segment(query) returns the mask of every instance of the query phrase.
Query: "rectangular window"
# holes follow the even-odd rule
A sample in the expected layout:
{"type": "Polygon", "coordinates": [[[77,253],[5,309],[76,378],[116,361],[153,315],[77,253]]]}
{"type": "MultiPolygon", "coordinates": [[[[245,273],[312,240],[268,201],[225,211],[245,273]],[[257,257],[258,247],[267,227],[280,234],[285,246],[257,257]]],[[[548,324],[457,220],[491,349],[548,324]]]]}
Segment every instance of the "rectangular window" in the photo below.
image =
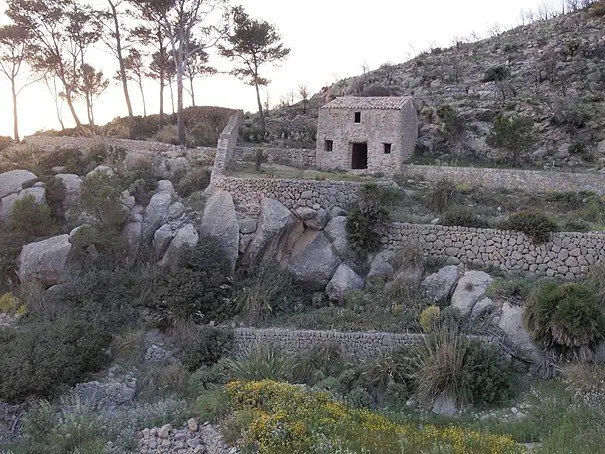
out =
{"type": "Polygon", "coordinates": [[[324,149],[326,151],[333,151],[333,141],[331,140],[325,140],[324,149]]]}
{"type": "Polygon", "coordinates": [[[354,122],[357,123],[361,123],[361,112],[355,112],[354,115],[354,122]]]}
{"type": "Polygon", "coordinates": [[[388,143],[384,143],[384,154],[390,154],[391,152],[392,144],[388,143]]]}

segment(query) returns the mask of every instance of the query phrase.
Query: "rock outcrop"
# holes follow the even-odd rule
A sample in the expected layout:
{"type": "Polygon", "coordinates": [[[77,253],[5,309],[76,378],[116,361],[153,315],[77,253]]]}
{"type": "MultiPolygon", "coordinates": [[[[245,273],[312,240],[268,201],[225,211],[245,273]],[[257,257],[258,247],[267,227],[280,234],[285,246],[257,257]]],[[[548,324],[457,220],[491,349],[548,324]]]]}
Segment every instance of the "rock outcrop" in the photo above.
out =
{"type": "Polygon", "coordinates": [[[240,225],[237,219],[234,202],[230,193],[222,190],[216,190],[206,203],[201,223],[200,232],[202,236],[209,236],[215,238],[223,249],[223,251],[231,266],[231,270],[234,271],[239,251],[240,225]]]}
{"type": "Polygon", "coordinates": [[[485,297],[485,293],[487,288],[493,279],[490,275],[482,271],[467,271],[460,279],[452,296],[451,302],[452,306],[458,308],[464,317],[470,315],[475,305],[485,297]]]}
{"type": "Polygon", "coordinates": [[[338,268],[326,288],[326,293],[330,299],[342,303],[345,295],[350,291],[361,290],[364,288],[364,281],[355,271],[350,268],[347,264],[343,263],[338,268]]]}
{"type": "Polygon", "coordinates": [[[298,250],[294,252],[288,264],[288,268],[294,279],[298,281],[306,283],[314,287],[322,288],[327,285],[336,270],[342,262],[339,256],[335,254],[331,244],[326,236],[321,232],[315,232],[312,239],[305,244],[297,245],[298,250]]]}
{"type": "Polygon", "coordinates": [[[72,246],[69,241],[69,235],[65,234],[37,242],[26,244],[23,248],[18,260],[18,274],[21,282],[26,282],[30,280],[36,280],[48,287],[62,282],[63,280],[69,253],[71,252],[72,246]]]}
{"type": "Polygon", "coordinates": [[[436,273],[430,275],[425,278],[421,285],[422,288],[428,301],[432,303],[437,303],[444,304],[451,294],[461,275],[459,267],[456,265],[449,265],[442,268],[436,273]]]}
{"type": "Polygon", "coordinates": [[[187,224],[178,231],[170,243],[159,265],[166,266],[176,267],[181,264],[187,253],[195,249],[199,239],[198,233],[192,224],[187,224]]]}

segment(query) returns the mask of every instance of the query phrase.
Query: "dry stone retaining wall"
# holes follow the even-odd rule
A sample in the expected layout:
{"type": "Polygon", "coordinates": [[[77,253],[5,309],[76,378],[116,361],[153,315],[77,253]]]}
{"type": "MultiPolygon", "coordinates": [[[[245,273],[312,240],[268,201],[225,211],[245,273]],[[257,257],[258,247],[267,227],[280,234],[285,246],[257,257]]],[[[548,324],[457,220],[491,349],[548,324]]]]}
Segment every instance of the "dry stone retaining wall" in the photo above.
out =
{"type": "Polygon", "coordinates": [[[214,184],[216,178],[219,178],[222,174],[227,163],[233,159],[235,149],[239,135],[239,128],[241,120],[241,113],[237,113],[229,118],[228,123],[222,132],[218,141],[217,146],[213,169],[211,176],[211,180],[214,184]]]}
{"type": "Polygon", "coordinates": [[[402,165],[402,172],[411,175],[419,175],[432,182],[437,182],[444,179],[449,179],[459,183],[467,184],[471,186],[483,186],[489,188],[500,188],[522,190],[530,192],[571,191],[575,192],[584,191],[591,191],[601,195],[605,195],[605,175],[598,173],[580,173],[511,169],[503,169],[417,165],[402,165]]]}
{"type": "Polygon", "coordinates": [[[263,154],[266,158],[268,163],[282,164],[297,168],[303,169],[315,166],[316,149],[288,148],[267,147],[255,146],[238,146],[235,150],[234,159],[242,161],[254,161],[257,150],[261,150],[263,154]]]}
{"type": "Polygon", "coordinates": [[[293,355],[309,350],[314,347],[329,344],[339,345],[344,353],[359,358],[367,358],[375,356],[383,351],[397,347],[415,345],[423,339],[423,334],[398,334],[379,332],[374,333],[300,330],[237,328],[234,334],[234,355],[239,358],[261,348],[270,348],[287,355],[293,355]]]}
{"type": "Polygon", "coordinates": [[[464,263],[482,267],[493,266],[507,272],[516,271],[524,271],[552,277],[576,278],[587,274],[591,266],[597,263],[605,263],[605,234],[564,232],[552,234],[550,242],[536,246],[527,236],[519,232],[490,229],[481,229],[461,227],[450,227],[435,225],[418,225],[402,223],[393,223],[388,230],[388,234],[381,239],[385,248],[395,250],[412,241],[416,241],[422,246],[425,256],[446,259],[451,263],[464,263]]]}
{"type": "Polygon", "coordinates": [[[315,209],[324,208],[327,212],[336,207],[345,209],[351,206],[357,199],[357,192],[363,183],[345,181],[317,180],[294,180],[226,177],[221,177],[214,180],[215,187],[225,190],[231,193],[238,208],[248,209],[250,214],[257,214],[258,208],[262,198],[270,198],[278,200],[288,208],[292,210],[303,206],[315,209]]]}

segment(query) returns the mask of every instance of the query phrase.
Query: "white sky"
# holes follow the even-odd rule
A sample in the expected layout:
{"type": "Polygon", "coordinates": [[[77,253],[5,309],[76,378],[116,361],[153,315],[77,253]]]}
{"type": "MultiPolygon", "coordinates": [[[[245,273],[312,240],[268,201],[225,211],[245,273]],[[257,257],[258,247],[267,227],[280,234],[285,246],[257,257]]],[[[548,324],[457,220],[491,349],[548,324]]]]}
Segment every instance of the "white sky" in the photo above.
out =
{"type": "MultiPolygon", "coordinates": [[[[456,37],[469,37],[473,32],[484,37],[495,24],[508,28],[520,24],[520,11],[530,9],[536,12],[540,6],[546,4],[560,10],[563,0],[438,0],[422,1],[400,0],[375,0],[362,2],[358,0],[306,0],[298,2],[283,0],[232,0],[243,5],[251,16],[261,18],[275,24],[283,36],[283,43],[292,49],[289,59],[276,68],[270,68],[264,73],[273,81],[268,88],[271,105],[277,104],[281,97],[305,82],[312,94],[341,78],[361,74],[363,63],[373,70],[385,62],[400,63],[432,46],[449,47],[456,37]]],[[[254,89],[231,76],[220,75],[212,78],[198,81],[196,88],[196,104],[256,110],[254,89]]],[[[59,128],[52,99],[45,86],[30,86],[19,97],[20,130],[22,137],[39,129],[59,128]]],[[[126,116],[126,108],[120,86],[113,84],[98,100],[95,112],[97,123],[102,124],[117,116],[126,116]]],[[[0,81],[0,135],[12,135],[12,109],[9,86],[3,77],[0,81]]],[[[91,53],[91,63],[113,78],[118,65],[102,49],[101,45],[91,53]]],[[[148,113],[158,113],[157,83],[149,81],[146,87],[148,113]]],[[[137,87],[131,84],[130,91],[135,113],[143,114],[137,87]]],[[[5,2],[0,0],[1,23],[6,23],[5,2]]],[[[86,118],[85,107],[79,104],[78,112],[82,121],[86,118]]],[[[73,125],[69,113],[66,109],[63,116],[67,126],[73,125]]],[[[213,64],[228,70],[228,63],[215,59],[213,64]]],[[[171,112],[168,89],[165,112],[171,112]]],[[[94,0],[98,4],[104,4],[104,0],[94,0]]],[[[186,93],[185,101],[190,102],[186,93]]]]}

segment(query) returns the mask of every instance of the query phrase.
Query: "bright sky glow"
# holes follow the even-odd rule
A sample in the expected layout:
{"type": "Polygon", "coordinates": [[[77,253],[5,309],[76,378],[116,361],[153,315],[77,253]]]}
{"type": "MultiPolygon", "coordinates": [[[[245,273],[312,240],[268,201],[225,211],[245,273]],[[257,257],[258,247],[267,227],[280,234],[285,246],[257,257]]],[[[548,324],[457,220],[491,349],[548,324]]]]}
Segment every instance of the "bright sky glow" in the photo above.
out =
{"type": "MultiPolygon", "coordinates": [[[[311,94],[343,77],[361,74],[363,64],[373,70],[385,62],[400,63],[433,46],[449,47],[456,38],[475,36],[486,37],[496,24],[503,29],[519,25],[522,10],[536,10],[545,5],[560,11],[563,0],[510,0],[503,2],[492,0],[435,0],[422,2],[407,0],[374,0],[370,2],[343,0],[307,0],[303,2],[272,0],[240,0],[250,15],[274,23],[282,34],[284,44],[291,48],[290,58],[278,67],[265,69],[265,74],[271,81],[268,90],[271,105],[277,105],[282,97],[303,83],[307,85],[311,94]]],[[[230,75],[218,75],[211,78],[199,80],[196,87],[196,104],[201,105],[213,105],[251,110],[256,110],[254,89],[230,75]]],[[[19,98],[20,129],[22,137],[39,129],[60,128],[55,114],[53,101],[45,85],[35,85],[26,89],[19,98]]],[[[126,108],[120,86],[113,82],[111,86],[96,103],[95,115],[98,124],[102,124],[117,116],[126,116],[126,108]]],[[[0,135],[12,135],[12,108],[9,86],[4,76],[0,81],[0,135]]],[[[117,70],[117,64],[99,44],[90,54],[90,62],[112,79],[117,70]]],[[[149,80],[145,88],[149,113],[158,112],[158,84],[149,80]]],[[[142,114],[142,104],[137,89],[133,84],[131,91],[135,113],[142,114]]],[[[216,58],[211,62],[220,69],[228,71],[229,63],[216,58]]],[[[63,116],[67,126],[73,125],[66,107],[63,116]]],[[[84,105],[77,105],[81,120],[86,118],[84,105]]],[[[171,112],[170,97],[167,90],[165,112],[171,112]]],[[[95,5],[105,5],[104,0],[95,0],[95,5]]],[[[0,23],[6,23],[7,19],[2,12],[0,23]]],[[[0,10],[5,11],[5,2],[0,1],[0,10]]],[[[186,104],[191,102],[186,94],[186,104]]]]}

